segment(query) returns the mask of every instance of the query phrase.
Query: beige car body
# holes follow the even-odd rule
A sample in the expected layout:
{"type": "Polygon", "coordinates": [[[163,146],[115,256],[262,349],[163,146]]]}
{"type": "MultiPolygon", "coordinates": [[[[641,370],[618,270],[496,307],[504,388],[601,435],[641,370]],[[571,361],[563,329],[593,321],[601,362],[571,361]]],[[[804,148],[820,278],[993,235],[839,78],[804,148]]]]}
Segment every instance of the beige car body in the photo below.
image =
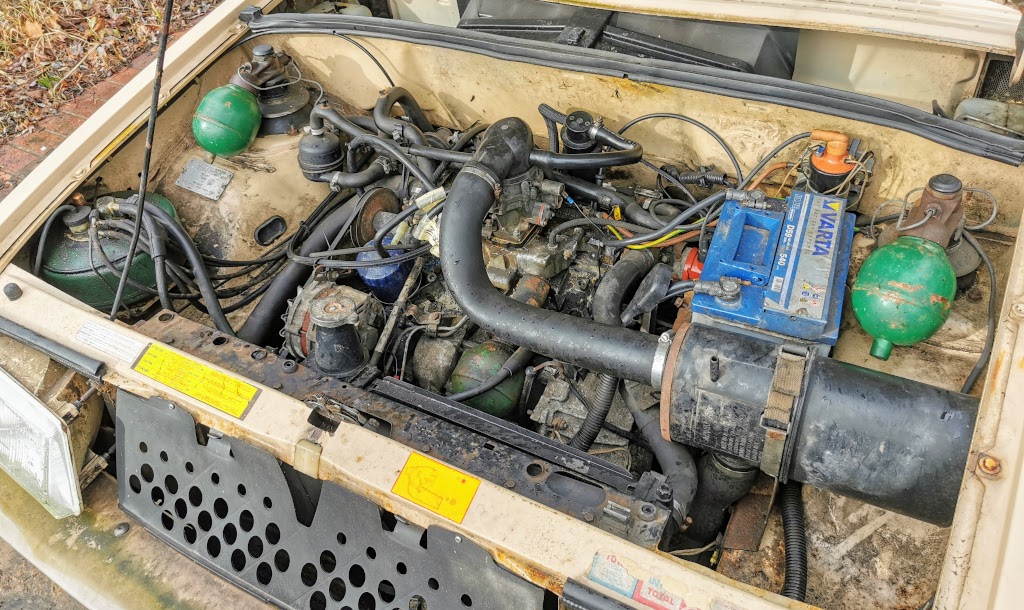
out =
{"type": "MultiPolygon", "coordinates": [[[[880,173],[874,198],[894,197],[925,181],[935,167],[954,168],[966,184],[987,183],[1005,206],[994,230],[1016,244],[999,264],[1004,282],[994,355],[987,375],[973,449],[941,571],[936,608],[963,609],[1018,608],[1024,564],[1024,518],[1021,479],[1024,454],[1024,337],[1017,332],[1024,315],[1024,244],[1018,234],[1024,188],[1024,170],[949,149],[901,131],[797,109],[740,100],[609,77],[577,74],[441,49],[410,49],[410,45],[367,37],[361,42],[387,61],[433,116],[464,127],[475,119],[509,117],[539,96],[565,106],[595,100],[609,121],[666,108],[705,116],[728,136],[745,136],[739,159],[748,168],[782,138],[807,126],[845,131],[867,139],[898,168],[880,173]],[[530,84],[531,90],[474,89],[472,84],[499,70],[513,83],[530,84]],[[997,474],[982,474],[975,469],[982,453],[999,461],[997,474]],[[729,118],[755,116],[757,124],[733,125],[729,118]],[[450,98],[439,100],[430,89],[442,83],[450,98]],[[458,102],[476,95],[473,106],[458,102]],[[458,63],[459,76],[445,69],[458,63]]],[[[709,609],[805,607],[795,602],[666,555],[645,550],[484,480],[463,523],[457,525],[392,493],[392,486],[411,449],[362,429],[348,426],[312,441],[303,403],[265,387],[243,421],[236,419],[137,373],[126,363],[74,338],[87,320],[142,341],[152,341],[134,328],[110,321],[12,264],[47,215],[115,154],[135,159],[143,143],[136,134],[145,121],[155,67],[150,66],[119,92],[47,158],[0,206],[0,284],[17,283],[25,294],[14,302],[0,297],[0,315],[107,364],[106,382],[141,395],[163,395],[190,412],[200,422],[241,438],[314,477],[337,482],[421,526],[439,523],[488,549],[496,561],[522,577],[558,593],[568,578],[585,581],[595,554],[614,553],[632,575],[657,578],[690,607],[709,609]]],[[[92,608],[231,607],[257,604],[253,598],[184,558],[134,524],[123,537],[112,534],[116,524],[129,520],[118,510],[114,482],[102,475],[83,492],[87,510],[79,517],[56,522],[10,479],[0,473],[0,535],[81,602],[92,608]]],[[[203,92],[226,80],[232,61],[217,63],[247,31],[236,15],[252,1],[227,0],[168,49],[161,103],[175,99],[164,120],[169,125],[189,114],[203,92]]],[[[313,76],[326,82],[342,64],[350,71],[347,82],[327,85],[361,108],[371,107],[381,85],[372,65],[358,51],[299,35],[285,44],[297,57],[308,57],[313,76]]],[[[888,371],[951,387],[969,359],[953,359],[927,370],[891,362],[888,371]]],[[[987,44],[979,33],[950,46],[1005,53],[1013,46],[1005,28],[998,26],[987,44]]],[[[635,133],[656,156],[673,157],[670,132],[635,133]]],[[[10,372],[31,355],[12,342],[5,342],[2,363],[10,372]]],[[[842,358],[867,366],[862,344],[853,339],[839,352],[842,358]]],[[[173,151],[171,133],[158,130],[154,166],[173,151]]],[[[838,29],[859,35],[878,33],[864,21],[851,20],[838,29]]],[[[668,3],[649,2],[645,8],[663,13],[668,3]]],[[[709,150],[706,161],[724,163],[709,150]]],[[[710,16],[694,7],[688,16],[710,16]]],[[[920,35],[893,35],[902,41],[920,35]]],[[[262,2],[268,12],[277,2],[262,2]]]]}

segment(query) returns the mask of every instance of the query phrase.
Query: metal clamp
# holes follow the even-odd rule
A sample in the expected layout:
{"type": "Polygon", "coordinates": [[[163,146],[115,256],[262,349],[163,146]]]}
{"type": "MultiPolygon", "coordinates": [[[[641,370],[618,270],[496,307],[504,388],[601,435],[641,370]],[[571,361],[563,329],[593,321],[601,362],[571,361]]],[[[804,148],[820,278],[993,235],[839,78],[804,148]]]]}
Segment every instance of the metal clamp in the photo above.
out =
{"type": "Polygon", "coordinates": [[[468,173],[484,180],[493,190],[495,198],[500,197],[502,190],[501,181],[493,171],[482,165],[474,163],[466,163],[463,167],[460,173],[468,173]]]}
{"type": "Polygon", "coordinates": [[[787,441],[794,419],[793,415],[803,388],[806,365],[809,358],[809,352],[806,347],[795,345],[782,345],[780,349],[765,408],[760,421],[761,426],[765,428],[765,440],[760,465],[762,471],[785,482],[784,466],[787,441]]]}

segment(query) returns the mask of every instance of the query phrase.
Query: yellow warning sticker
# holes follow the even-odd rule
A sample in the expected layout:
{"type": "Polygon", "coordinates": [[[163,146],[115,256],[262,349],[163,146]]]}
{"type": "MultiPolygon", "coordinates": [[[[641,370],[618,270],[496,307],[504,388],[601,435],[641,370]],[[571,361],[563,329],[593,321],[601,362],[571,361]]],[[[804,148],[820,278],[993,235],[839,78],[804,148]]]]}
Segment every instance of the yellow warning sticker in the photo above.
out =
{"type": "Polygon", "coordinates": [[[241,418],[254,401],[259,392],[258,388],[175,352],[159,344],[151,344],[133,367],[134,370],[158,382],[170,387],[221,411],[237,418],[241,418]]]}
{"type": "Polygon", "coordinates": [[[392,489],[392,493],[411,501],[420,506],[457,523],[462,523],[480,484],[480,480],[432,459],[413,453],[409,457],[392,489]]]}

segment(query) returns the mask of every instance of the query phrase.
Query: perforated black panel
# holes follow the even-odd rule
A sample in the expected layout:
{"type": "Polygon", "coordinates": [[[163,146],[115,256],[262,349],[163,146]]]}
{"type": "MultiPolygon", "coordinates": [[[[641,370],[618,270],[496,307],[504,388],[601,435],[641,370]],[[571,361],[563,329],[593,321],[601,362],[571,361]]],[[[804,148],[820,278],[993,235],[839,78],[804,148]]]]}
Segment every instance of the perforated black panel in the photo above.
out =
{"type": "Polygon", "coordinates": [[[236,439],[212,433],[200,445],[192,416],[160,399],[144,400],[120,391],[117,402],[117,452],[119,499],[125,511],[179,551],[259,597],[286,608],[309,610],[337,610],[499,608],[541,608],[544,591],[498,566],[484,549],[449,531],[434,526],[426,530],[397,518],[364,498],[331,483],[305,479],[280,464],[273,456],[236,439]]]}

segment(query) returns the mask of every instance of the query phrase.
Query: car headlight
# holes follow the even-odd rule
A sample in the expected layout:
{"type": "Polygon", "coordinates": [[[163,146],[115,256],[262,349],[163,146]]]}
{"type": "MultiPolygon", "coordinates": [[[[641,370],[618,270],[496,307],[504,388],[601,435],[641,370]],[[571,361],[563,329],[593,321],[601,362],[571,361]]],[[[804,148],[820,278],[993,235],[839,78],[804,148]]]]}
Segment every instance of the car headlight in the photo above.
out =
{"type": "Polygon", "coordinates": [[[0,368],[0,467],[41,503],[56,519],[80,514],[82,505],[81,492],[67,425],[30,391],[25,388],[7,372],[0,368]]]}

